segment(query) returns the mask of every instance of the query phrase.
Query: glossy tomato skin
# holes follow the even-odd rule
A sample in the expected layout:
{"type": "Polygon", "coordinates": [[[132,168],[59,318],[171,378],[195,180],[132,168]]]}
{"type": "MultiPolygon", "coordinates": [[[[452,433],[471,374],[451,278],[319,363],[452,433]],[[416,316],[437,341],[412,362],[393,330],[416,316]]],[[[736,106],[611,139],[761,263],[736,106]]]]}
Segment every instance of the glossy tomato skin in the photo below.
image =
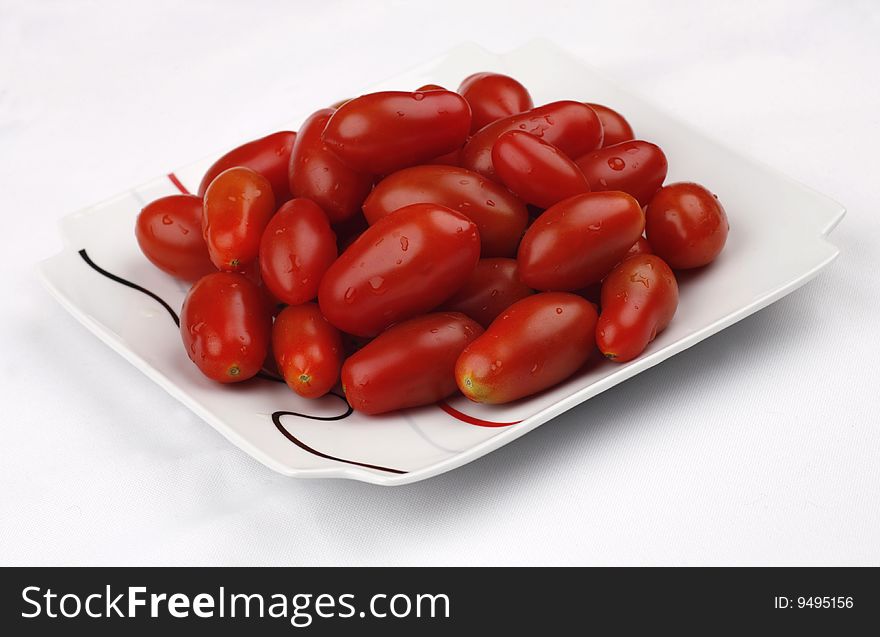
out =
{"type": "MultiPolygon", "coordinates": [[[[575,293],[593,303],[600,305],[602,283],[599,281],[577,291],[575,293]]],[[[653,254],[651,247],[645,238],[640,236],[637,240],[627,252],[623,258],[623,260],[627,259],[631,257],[643,254],[653,254]]]]}
{"type": "Polygon", "coordinates": [[[242,271],[257,259],[262,233],[275,211],[275,199],[269,181],[260,174],[248,168],[234,167],[223,172],[212,181],[206,192],[203,203],[202,230],[211,260],[220,271],[242,271]]]}
{"type": "Polygon", "coordinates": [[[322,136],[328,148],[354,170],[375,175],[386,175],[396,170],[421,163],[461,147],[468,135],[471,118],[469,105],[459,94],[448,91],[433,90],[422,92],[378,92],[358,97],[342,105],[330,118],[322,136]]]}
{"type": "Polygon", "coordinates": [[[329,392],[338,382],[344,355],[341,336],[338,330],[327,322],[315,303],[285,307],[277,316],[272,328],[272,347],[279,372],[287,383],[297,394],[306,398],[317,398],[329,392]]]}
{"type": "Polygon", "coordinates": [[[473,319],[486,328],[505,310],[516,301],[534,294],[533,290],[518,280],[517,260],[508,258],[487,258],[480,260],[470,277],[458,291],[442,305],[444,310],[460,312],[473,319]]]}
{"type": "Polygon", "coordinates": [[[492,159],[492,149],[499,137],[508,131],[517,130],[528,132],[555,146],[569,157],[573,159],[601,147],[602,141],[602,128],[597,115],[591,108],[582,103],[570,101],[558,101],[498,120],[482,128],[469,139],[462,151],[460,161],[462,166],[491,178],[495,175],[492,159]]]}
{"type": "Polygon", "coordinates": [[[662,185],[666,177],[668,165],[665,155],[659,147],[649,142],[634,140],[600,149],[579,158],[577,164],[587,179],[593,191],[621,191],[630,194],[643,206],[647,205],[653,196],[662,185]]]}
{"type": "Polygon", "coordinates": [[[241,274],[226,272],[215,272],[204,277],[194,284],[184,300],[180,318],[180,330],[185,348],[190,358],[207,377],[222,383],[240,382],[254,376],[259,372],[266,357],[269,345],[271,324],[271,312],[258,286],[241,274]]]}
{"type": "Polygon", "coordinates": [[[135,232],[138,243],[145,256],[155,265],[167,273],[187,281],[194,281],[211,272],[216,270],[210,259],[201,229],[202,207],[202,198],[191,195],[172,195],[157,199],[144,207],[137,219],[135,232]]]}
{"type": "Polygon", "coordinates": [[[443,87],[439,85],[430,83],[421,86],[417,90],[417,92],[434,91],[443,91],[448,90],[443,87]]]}
{"type": "Polygon", "coordinates": [[[459,167],[433,165],[423,165],[409,168],[396,172],[379,182],[367,198],[362,209],[369,224],[373,224],[400,208],[414,203],[427,202],[439,204],[463,214],[475,222],[479,230],[483,257],[513,256],[528,222],[528,215],[525,205],[505,188],[478,174],[459,167]]]}
{"type": "Polygon", "coordinates": [[[496,174],[500,181],[525,202],[546,209],[562,200],[575,195],[590,192],[590,185],[578,165],[553,145],[525,131],[517,130],[505,133],[499,137],[492,149],[492,160],[496,174]]]}
{"type": "Polygon", "coordinates": [[[681,269],[701,267],[713,261],[725,246],[729,230],[729,223],[725,210],[716,196],[698,183],[681,182],[668,185],[659,190],[648,206],[646,213],[646,233],[654,252],[665,260],[672,268],[681,269]]]}
{"type": "Polygon", "coordinates": [[[337,257],[336,237],[325,214],[317,204],[308,199],[296,198],[284,204],[272,218],[263,233],[259,253],[261,280],[277,300],[290,305],[298,305],[316,298],[322,276],[337,257]]]}
{"type": "Polygon", "coordinates": [[[332,223],[340,223],[356,215],[373,184],[372,175],[357,172],[346,165],[332,152],[326,146],[321,139],[322,133],[334,111],[333,109],[322,109],[311,115],[300,128],[289,162],[289,188],[295,197],[307,198],[312,200],[324,210],[332,223]]]}
{"type": "Polygon", "coordinates": [[[596,328],[597,345],[605,357],[616,362],[626,362],[640,355],[657,334],[667,327],[675,313],[678,303],[678,288],[674,273],[659,256],[644,254],[626,259],[611,272],[602,284],[601,299],[602,312],[596,328]]]}
{"type": "Polygon", "coordinates": [[[520,245],[517,258],[520,278],[526,285],[539,290],[575,291],[599,281],[618,263],[622,260],[644,230],[644,215],[636,200],[623,192],[599,192],[580,195],[564,200],[543,212],[528,229],[520,245]]]}
{"type": "Polygon", "coordinates": [[[593,103],[587,103],[596,113],[599,118],[603,128],[603,146],[609,146],[635,139],[634,132],[628,121],[618,112],[604,105],[593,103]]]}
{"type": "Polygon", "coordinates": [[[198,194],[203,197],[211,182],[222,172],[233,167],[240,166],[249,168],[263,175],[270,183],[277,202],[283,202],[291,197],[287,175],[290,156],[298,133],[287,131],[281,131],[242,145],[225,154],[210,167],[203,177],[198,189],[198,194]]]}
{"type": "Polygon", "coordinates": [[[407,206],[378,221],[357,238],[326,272],[319,289],[319,305],[325,317],[340,330],[357,336],[372,337],[394,323],[408,319],[431,310],[451,296],[469,277],[479,258],[479,235],[476,225],[464,215],[436,204],[421,203],[407,206]]]}
{"type": "Polygon", "coordinates": [[[461,313],[439,312],[416,317],[397,324],[389,328],[346,360],[342,370],[342,384],[347,399],[352,407],[359,412],[372,415],[410,407],[432,404],[453,394],[457,389],[454,372],[455,364],[463,349],[483,332],[483,327],[461,313]]]}
{"type": "Polygon", "coordinates": [[[472,114],[471,133],[475,133],[485,126],[500,119],[532,109],[534,105],[528,90],[514,78],[501,74],[489,72],[482,72],[473,74],[464,79],[456,92],[464,97],[470,106],[472,114]]]}
{"type": "Polygon", "coordinates": [[[654,254],[650,244],[644,236],[640,236],[625,255],[624,259],[644,254],[654,254]]]}
{"type": "Polygon", "coordinates": [[[531,395],[565,380],[583,366],[595,349],[595,331],[597,315],[594,305],[577,295],[561,292],[545,292],[526,297],[510,307],[490,325],[486,332],[467,347],[456,363],[456,380],[463,394],[475,402],[496,404],[508,402],[531,395]]]}

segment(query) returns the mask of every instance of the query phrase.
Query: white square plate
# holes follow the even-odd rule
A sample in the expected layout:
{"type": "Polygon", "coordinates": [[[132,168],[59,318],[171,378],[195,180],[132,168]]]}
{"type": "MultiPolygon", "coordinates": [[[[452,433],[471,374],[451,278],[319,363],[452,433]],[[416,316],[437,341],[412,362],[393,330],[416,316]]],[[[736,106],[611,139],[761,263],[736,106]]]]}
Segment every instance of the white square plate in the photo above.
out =
{"type": "MultiPolygon", "coordinates": [[[[458,395],[444,407],[433,406],[372,418],[350,413],[344,400],[332,395],[313,402],[299,397],[282,384],[259,378],[236,387],[221,386],[203,377],[185,354],[173,319],[187,288],[153,267],[138,250],[133,231],[136,215],[148,201],[188,188],[194,190],[212,158],[198,162],[63,219],[64,251],[40,264],[39,271],[46,286],[65,308],[100,338],[246,452],[276,471],[295,477],[340,477],[387,485],[414,482],[456,468],[506,444],[572,407],[689,347],[775,301],[812,279],[837,256],[838,250],[825,239],[846,211],[837,203],[776,172],[722,146],[611,83],[564,52],[545,42],[536,42],[508,54],[494,55],[472,45],[462,46],[433,61],[369,89],[412,89],[428,82],[453,87],[473,71],[494,70],[515,76],[529,88],[537,105],[563,98],[605,103],[625,114],[639,138],[659,143],[669,157],[669,181],[691,180],[703,183],[719,196],[728,213],[731,229],[727,246],[715,264],[681,278],[681,302],[674,320],[639,359],[623,365],[603,363],[538,396],[505,406],[479,406],[458,395]],[[125,286],[116,276],[141,288],[125,286]]],[[[294,131],[308,113],[303,113],[289,128],[294,131]]]]}

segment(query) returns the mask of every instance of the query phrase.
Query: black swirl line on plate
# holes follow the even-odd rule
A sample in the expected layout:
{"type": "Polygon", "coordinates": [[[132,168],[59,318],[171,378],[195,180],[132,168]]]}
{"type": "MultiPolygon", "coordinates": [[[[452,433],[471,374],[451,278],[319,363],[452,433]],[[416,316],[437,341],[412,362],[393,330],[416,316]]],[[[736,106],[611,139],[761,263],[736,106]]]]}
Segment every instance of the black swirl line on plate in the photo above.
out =
{"type": "MultiPolygon", "coordinates": [[[[331,416],[320,416],[289,411],[276,411],[271,416],[272,421],[280,433],[288,440],[302,449],[321,458],[376,470],[405,475],[406,471],[341,458],[326,454],[311,447],[300,440],[286,429],[281,421],[282,416],[291,415],[306,419],[322,421],[335,421],[345,419],[352,414],[353,410],[343,395],[333,392],[329,394],[341,400],[346,407],[344,413],[331,416]]],[[[85,263],[96,272],[113,281],[142,293],[157,301],[168,313],[176,325],[180,327],[180,318],[171,306],[163,299],[152,291],[110,272],[99,266],[91,259],[85,249],[80,249],[78,253],[85,263]]],[[[284,379],[268,370],[261,370],[256,377],[273,382],[285,383],[284,379]]]]}
{"type": "Polygon", "coordinates": [[[336,421],[349,417],[353,412],[352,408],[343,396],[334,392],[328,394],[340,399],[346,407],[346,411],[341,414],[330,416],[312,416],[290,411],[275,411],[271,417],[274,424],[280,433],[291,442],[306,451],[322,458],[343,463],[400,475],[408,473],[407,471],[341,458],[324,453],[309,446],[284,427],[282,420],[283,416],[290,415],[324,421],[336,421]]]}
{"type": "Polygon", "coordinates": [[[89,266],[100,274],[116,282],[140,292],[152,298],[162,305],[169,314],[176,325],[180,327],[180,320],[178,315],[169,304],[156,294],[143,287],[107,271],[96,264],[88,255],[86,249],[82,249],[77,252],[81,257],[89,266]]]}

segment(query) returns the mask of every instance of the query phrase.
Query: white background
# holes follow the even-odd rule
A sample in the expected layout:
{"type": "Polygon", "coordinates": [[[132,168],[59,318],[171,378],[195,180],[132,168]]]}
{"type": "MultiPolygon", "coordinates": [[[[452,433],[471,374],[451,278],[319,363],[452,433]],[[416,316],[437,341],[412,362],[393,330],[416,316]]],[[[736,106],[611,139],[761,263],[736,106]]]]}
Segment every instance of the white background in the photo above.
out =
{"type": "Polygon", "coordinates": [[[880,564],[880,416],[878,410],[880,343],[880,200],[877,196],[880,140],[880,3],[864,2],[733,3],[575,2],[156,2],[45,2],[0,0],[0,236],[4,286],[0,316],[0,423],[0,564],[880,564]],[[58,218],[184,164],[267,132],[293,112],[324,105],[468,40],[504,52],[537,36],[547,37],[684,120],[841,201],[849,213],[832,236],[843,256],[814,282],[759,313],[468,466],[412,486],[384,488],[346,481],[299,481],[280,477],[239,451],[86,331],[53,302],[34,277],[34,263],[60,249],[58,218]]]}

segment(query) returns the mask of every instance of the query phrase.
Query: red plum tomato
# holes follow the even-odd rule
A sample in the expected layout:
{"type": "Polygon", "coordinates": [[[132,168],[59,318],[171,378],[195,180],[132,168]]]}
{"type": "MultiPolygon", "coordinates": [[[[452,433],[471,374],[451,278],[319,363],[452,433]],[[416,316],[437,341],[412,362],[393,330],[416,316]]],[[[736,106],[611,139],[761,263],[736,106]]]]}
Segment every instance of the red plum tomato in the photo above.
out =
{"type": "Polygon", "coordinates": [[[499,137],[509,131],[519,130],[527,132],[555,146],[573,160],[602,146],[602,127],[597,115],[591,108],[580,102],[568,101],[558,101],[498,120],[482,128],[469,139],[462,150],[460,161],[461,166],[494,179],[495,172],[492,160],[492,150],[499,137]]]}
{"type": "Polygon", "coordinates": [[[513,78],[499,73],[482,72],[469,75],[460,85],[457,92],[463,96],[470,106],[472,114],[471,132],[475,133],[485,126],[502,118],[529,110],[533,108],[533,101],[527,89],[519,82],[513,78]]]}
{"type": "Polygon", "coordinates": [[[525,202],[546,209],[562,200],[575,195],[590,192],[590,185],[578,165],[553,145],[525,131],[509,131],[498,138],[492,150],[492,159],[496,175],[500,181],[525,202]]]}
{"type": "Polygon", "coordinates": [[[398,409],[431,404],[448,397],[457,391],[454,370],[456,362],[463,349],[484,331],[475,321],[459,313],[439,312],[413,318],[392,326],[346,360],[342,370],[342,383],[347,400],[355,410],[368,414],[379,414],[398,409]]]}
{"type": "Polygon", "coordinates": [[[275,211],[275,201],[271,185],[265,177],[249,168],[235,167],[223,172],[213,180],[206,191],[203,203],[202,230],[211,260],[217,268],[223,271],[242,271],[257,259],[262,233],[275,211]]]}
{"type": "Polygon", "coordinates": [[[135,232],[138,243],[145,256],[156,266],[171,275],[188,281],[194,281],[216,270],[210,259],[201,228],[203,209],[202,198],[191,195],[170,195],[156,200],[145,206],[138,216],[135,232]]]}
{"type": "Polygon", "coordinates": [[[272,330],[272,347],[279,372],[287,383],[297,394],[306,398],[317,398],[329,392],[338,382],[344,355],[341,336],[338,330],[327,322],[315,303],[284,307],[275,320],[272,330]]]}
{"type": "Polygon", "coordinates": [[[294,197],[308,198],[317,203],[326,214],[332,223],[339,223],[348,219],[357,214],[364,200],[372,188],[373,180],[371,175],[357,172],[345,164],[332,152],[327,148],[321,138],[324,128],[333,113],[333,109],[322,109],[311,115],[301,127],[292,151],[289,164],[289,188],[294,197]]]}
{"type": "Polygon", "coordinates": [[[666,177],[668,165],[665,155],[659,147],[649,142],[634,140],[603,148],[578,158],[577,163],[594,191],[621,191],[631,195],[643,206],[647,205],[653,196],[662,185],[666,177]]]}
{"type": "Polygon", "coordinates": [[[542,213],[528,229],[520,245],[517,258],[520,278],[526,285],[538,290],[574,291],[584,288],[603,279],[612,268],[623,259],[644,230],[644,215],[636,200],[623,192],[599,192],[579,195],[562,201],[542,213]]]}
{"type": "Polygon", "coordinates": [[[465,283],[478,262],[480,249],[479,234],[476,224],[462,214],[436,204],[420,203],[404,207],[378,221],[361,234],[339,257],[327,271],[319,288],[319,304],[324,315],[338,329],[356,336],[373,337],[392,324],[420,315],[437,307],[465,283]]]}
{"type": "Polygon", "coordinates": [[[298,134],[290,131],[281,131],[242,145],[225,154],[210,167],[203,177],[198,189],[198,194],[203,197],[211,182],[222,172],[230,168],[238,166],[249,168],[263,175],[270,183],[276,200],[280,203],[289,199],[291,195],[288,184],[288,165],[292,149],[298,134]]]}
{"type": "Polygon", "coordinates": [[[455,166],[425,165],[405,169],[392,174],[379,182],[364,203],[363,210],[367,221],[372,224],[407,205],[426,202],[439,204],[465,215],[477,225],[480,235],[483,257],[513,256],[528,222],[528,215],[525,205],[505,188],[478,174],[455,166]]]}
{"type": "Polygon", "coordinates": [[[291,305],[299,305],[315,298],[323,275],[337,257],[336,237],[325,214],[317,204],[310,200],[297,198],[285,203],[272,218],[263,233],[259,253],[260,270],[262,282],[278,301],[291,305]]]}
{"type": "Polygon", "coordinates": [[[678,303],[678,286],[673,272],[661,258],[655,255],[644,254],[627,258],[611,272],[602,284],[601,297],[602,311],[596,329],[597,345],[605,357],[616,362],[626,362],[640,355],[657,334],[666,328],[674,316],[678,303]]]}
{"type": "Polygon", "coordinates": [[[378,92],[358,97],[344,104],[330,117],[322,137],[328,148],[354,170],[375,175],[385,175],[405,167],[422,163],[461,147],[466,139],[470,129],[471,116],[468,104],[459,94],[448,91],[433,90],[424,92],[378,92]]]}
{"type": "Polygon", "coordinates": [[[668,185],[659,190],[646,209],[646,234],[654,252],[665,260],[673,269],[685,269],[701,267],[713,261],[722,250],[726,242],[729,230],[728,218],[724,209],[717,197],[704,187],[695,183],[682,182],[668,185]]]}
{"type": "Polygon", "coordinates": [[[207,377],[222,383],[240,382],[255,376],[261,369],[269,348],[271,321],[271,312],[259,287],[240,273],[216,272],[204,277],[194,284],[185,297],[180,318],[180,330],[185,348],[190,358],[207,377]]]}
{"type": "Polygon", "coordinates": [[[579,370],[595,351],[595,330],[597,314],[593,304],[577,295],[563,292],[546,292],[527,297],[515,303],[497,318],[484,333],[468,346],[457,361],[455,371],[458,386],[464,395],[475,402],[496,404],[508,402],[534,394],[566,379],[579,370]]]}

